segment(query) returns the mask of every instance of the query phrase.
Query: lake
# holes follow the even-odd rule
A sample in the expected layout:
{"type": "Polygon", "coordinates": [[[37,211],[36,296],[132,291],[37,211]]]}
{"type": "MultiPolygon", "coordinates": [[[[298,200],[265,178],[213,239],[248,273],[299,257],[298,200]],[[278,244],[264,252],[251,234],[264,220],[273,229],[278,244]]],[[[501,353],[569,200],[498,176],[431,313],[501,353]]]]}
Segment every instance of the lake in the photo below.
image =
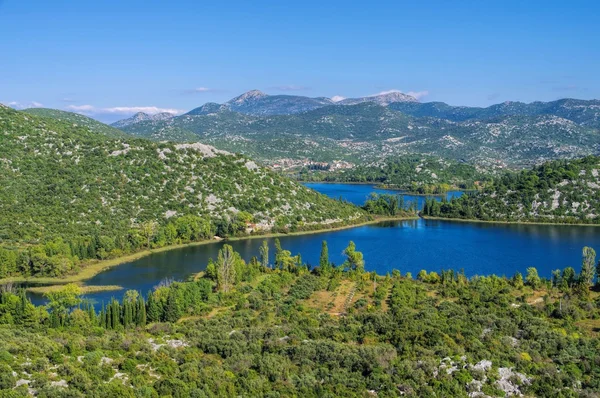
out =
{"type": "MultiPolygon", "coordinates": [[[[541,276],[550,277],[552,270],[572,266],[579,270],[583,245],[600,249],[600,228],[582,226],[493,224],[418,219],[414,220],[382,223],[316,234],[285,236],[280,238],[282,246],[294,254],[301,253],[304,262],[313,265],[318,264],[322,240],[327,240],[331,261],[339,265],[343,262],[342,252],[351,240],[355,242],[358,250],[363,252],[366,270],[374,270],[381,274],[397,269],[403,273],[410,272],[415,276],[422,269],[438,272],[442,269],[463,269],[468,276],[494,274],[510,276],[519,271],[524,274],[527,267],[536,266],[541,276]]],[[[216,259],[218,251],[224,243],[216,242],[209,244],[172,250],[154,254],[113,268],[99,274],[87,281],[88,285],[120,285],[127,289],[135,289],[145,294],[166,277],[184,281],[191,275],[204,269],[209,258],[216,259]]],[[[353,203],[362,204],[370,192],[393,193],[397,192],[378,189],[368,185],[332,184],[311,183],[305,185],[335,198],[342,197],[353,203]]],[[[262,238],[229,242],[247,260],[258,255],[262,238]]],[[[89,298],[97,302],[108,301],[113,297],[121,298],[124,291],[92,293],[89,298]]],[[[421,196],[403,195],[406,201],[417,201],[420,209],[425,198],[421,196]]],[[[269,239],[271,260],[274,256],[274,239],[269,239]]],[[[44,300],[41,296],[31,295],[33,301],[39,303],[44,300]]],[[[459,196],[462,192],[449,192],[448,197],[459,196]]]]}

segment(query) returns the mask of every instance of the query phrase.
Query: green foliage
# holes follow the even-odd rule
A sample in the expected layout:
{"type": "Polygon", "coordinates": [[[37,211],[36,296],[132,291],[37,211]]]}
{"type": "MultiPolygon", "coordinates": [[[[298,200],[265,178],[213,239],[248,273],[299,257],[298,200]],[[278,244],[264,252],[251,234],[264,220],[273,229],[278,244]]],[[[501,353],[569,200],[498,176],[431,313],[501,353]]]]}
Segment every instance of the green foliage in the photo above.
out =
{"type": "MultiPolygon", "coordinates": [[[[478,391],[490,395],[504,395],[507,386],[526,396],[564,396],[591,395],[600,388],[600,370],[594,365],[600,345],[599,337],[577,327],[577,321],[598,319],[598,307],[583,296],[533,289],[534,268],[528,269],[527,286],[496,276],[466,278],[464,274],[450,270],[419,273],[418,281],[402,277],[398,272],[386,277],[367,272],[357,279],[355,271],[337,272],[330,277],[320,273],[262,267],[256,258],[239,271],[243,275],[254,266],[259,277],[240,281],[227,293],[220,292],[209,277],[183,283],[165,281],[148,294],[145,302],[138,292],[126,291],[122,302],[110,301],[97,316],[89,306],[72,307],[76,300],[66,300],[63,322],[55,322],[45,307],[34,307],[23,294],[2,290],[0,300],[0,395],[13,390],[19,378],[30,380],[42,396],[173,396],[364,396],[370,389],[382,396],[463,396],[478,391]],[[348,302],[348,313],[342,316],[311,307],[317,297],[339,294],[341,284],[354,286],[355,299],[348,302]],[[543,302],[528,299],[532,292],[548,296],[543,302]],[[363,293],[368,285],[361,282],[373,281],[373,289],[363,293]],[[139,321],[146,308],[149,322],[139,321]],[[27,313],[39,315],[27,323],[27,313]]],[[[357,253],[352,243],[346,253],[356,261],[357,253]]],[[[71,295],[62,292],[54,300],[71,295]]],[[[569,277],[567,269],[557,274],[569,277]]]]}
{"type": "Polygon", "coordinates": [[[302,169],[297,177],[303,181],[319,181],[353,183],[372,183],[384,188],[400,189],[419,194],[442,194],[453,188],[457,189],[475,189],[475,182],[488,180],[491,176],[477,170],[474,166],[450,160],[434,157],[414,155],[387,158],[382,166],[370,166],[360,165],[351,169],[345,169],[337,171],[312,171],[307,168],[302,169]]]}
{"type": "Polygon", "coordinates": [[[544,222],[598,224],[600,220],[597,216],[600,212],[600,157],[589,156],[581,159],[567,161],[565,160],[549,162],[535,168],[517,173],[508,173],[490,183],[481,191],[465,194],[450,201],[443,200],[438,203],[428,199],[421,213],[426,216],[468,219],[478,219],[486,221],[544,222]]]}
{"type": "Polygon", "coordinates": [[[222,153],[201,144],[156,143],[140,139],[115,138],[93,132],[84,124],[73,123],[57,118],[41,117],[0,106],[0,184],[3,188],[0,193],[0,278],[13,275],[60,276],[76,272],[83,261],[118,257],[142,249],[209,239],[216,234],[224,237],[266,231],[274,224],[276,232],[298,231],[322,228],[326,220],[337,220],[327,228],[358,222],[368,216],[353,205],[332,200],[268,170],[241,156],[222,153]]]}

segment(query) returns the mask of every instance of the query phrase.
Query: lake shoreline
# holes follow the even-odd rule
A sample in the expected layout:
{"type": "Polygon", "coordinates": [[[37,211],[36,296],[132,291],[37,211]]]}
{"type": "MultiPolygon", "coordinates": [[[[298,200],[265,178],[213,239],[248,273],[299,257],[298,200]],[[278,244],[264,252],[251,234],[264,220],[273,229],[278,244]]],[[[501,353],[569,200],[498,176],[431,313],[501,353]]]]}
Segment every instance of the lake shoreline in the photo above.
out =
{"type": "Polygon", "coordinates": [[[368,220],[357,223],[337,227],[285,233],[268,233],[236,237],[221,239],[215,239],[172,245],[154,249],[145,250],[119,257],[107,260],[102,260],[91,262],[86,265],[78,272],[65,278],[49,277],[31,278],[21,277],[11,277],[0,279],[0,284],[11,283],[27,283],[43,285],[61,285],[85,281],[90,279],[104,271],[123,264],[140,259],[149,255],[178,249],[218,243],[223,242],[247,240],[260,238],[264,239],[291,236],[310,235],[343,230],[390,221],[401,221],[418,220],[420,217],[416,216],[380,217],[374,216],[373,220],[368,220]]]}
{"type": "Polygon", "coordinates": [[[475,223],[493,224],[516,225],[537,225],[560,226],[570,226],[593,227],[600,227],[600,224],[569,223],[547,222],[539,222],[517,221],[484,220],[474,219],[448,218],[442,217],[422,216],[419,217],[425,220],[448,221],[454,222],[475,223]]]}
{"type": "Polygon", "coordinates": [[[326,181],[305,181],[295,180],[299,183],[304,184],[320,184],[343,185],[359,185],[363,186],[367,185],[371,186],[376,189],[399,192],[400,193],[411,196],[430,197],[443,197],[447,195],[452,192],[471,192],[476,190],[463,189],[454,187],[448,191],[443,193],[433,194],[425,194],[421,193],[413,192],[408,189],[382,185],[377,183],[371,182],[348,182],[326,181]]]}

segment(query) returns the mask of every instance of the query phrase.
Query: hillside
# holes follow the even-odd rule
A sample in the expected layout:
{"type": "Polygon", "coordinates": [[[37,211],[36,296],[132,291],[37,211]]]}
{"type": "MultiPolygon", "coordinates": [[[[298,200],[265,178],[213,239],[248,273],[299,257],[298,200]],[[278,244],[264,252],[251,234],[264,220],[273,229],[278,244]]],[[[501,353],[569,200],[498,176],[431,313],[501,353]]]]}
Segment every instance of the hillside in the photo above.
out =
{"type": "Polygon", "coordinates": [[[490,276],[468,278],[460,272],[445,270],[440,273],[421,271],[415,279],[396,270],[386,276],[364,271],[359,246],[347,245],[348,261],[338,268],[329,263],[326,253],[320,267],[311,271],[283,248],[273,255],[274,262],[263,255],[247,263],[226,244],[204,273],[188,282],[163,283],[148,292],[126,291],[121,301],[113,300],[95,308],[82,301],[79,288],[73,284],[48,295],[49,306],[34,306],[20,293],[0,289],[0,396],[25,397],[32,388],[41,397],[373,397],[595,397],[600,389],[600,368],[596,365],[600,350],[598,297],[571,267],[556,271],[552,281],[541,280],[533,267],[510,278],[490,276]]]}
{"type": "Polygon", "coordinates": [[[600,224],[600,157],[590,156],[585,158],[569,161],[557,161],[546,163],[538,167],[515,174],[508,174],[487,185],[483,191],[463,196],[450,202],[438,204],[429,202],[422,211],[427,216],[489,220],[575,223],[600,224]]]}
{"type": "Polygon", "coordinates": [[[32,115],[51,118],[66,123],[70,124],[74,127],[80,126],[86,128],[95,133],[114,138],[119,138],[132,137],[117,128],[107,125],[89,117],[80,114],[53,109],[43,108],[29,108],[22,111],[32,115]]]}
{"type": "Polygon", "coordinates": [[[499,116],[489,119],[471,119],[460,122],[430,117],[416,117],[373,103],[364,103],[356,105],[332,105],[293,115],[255,116],[222,109],[183,115],[165,121],[136,123],[123,129],[128,133],[156,140],[175,140],[180,141],[199,140],[221,149],[244,154],[269,163],[276,163],[284,159],[319,161],[345,160],[357,164],[377,162],[389,157],[416,154],[428,155],[461,161],[488,168],[521,168],[555,159],[579,157],[598,153],[600,146],[600,134],[596,128],[554,115],[517,115],[499,116]]]}
{"type": "Polygon", "coordinates": [[[317,181],[378,184],[386,187],[406,190],[419,193],[440,193],[453,187],[464,189],[474,189],[475,183],[491,178],[490,174],[470,165],[433,157],[413,155],[414,156],[392,157],[378,163],[336,171],[322,170],[317,167],[302,169],[298,174],[298,178],[303,181],[317,181]]]}
{"type": "Polygon", "coordinates": [[[152,244],[160,246],[177,241],[188,241],[194,237],[211,238],[215,233],[226,236],[245,232],[249,225],[254,230],[276,230],[281,231],[311,229],[355,222],[366,214],[352,205],[339,203],[256,165],[252,160],[220,151],[200,143],[188,144],[156,143],[142,139],[114,139],[97,134],[82,126],[0,107],[0,187],[0,245],[38,244],[60,237],[71,244],[68,257],[75,255],[81,259],[89,254],[96,257],[99,248],[112,255],[152,244]],[[86,246],[84,254],[74,246],[86,246]],[[168,239],[172,227],[178,230],[168,239]]]}

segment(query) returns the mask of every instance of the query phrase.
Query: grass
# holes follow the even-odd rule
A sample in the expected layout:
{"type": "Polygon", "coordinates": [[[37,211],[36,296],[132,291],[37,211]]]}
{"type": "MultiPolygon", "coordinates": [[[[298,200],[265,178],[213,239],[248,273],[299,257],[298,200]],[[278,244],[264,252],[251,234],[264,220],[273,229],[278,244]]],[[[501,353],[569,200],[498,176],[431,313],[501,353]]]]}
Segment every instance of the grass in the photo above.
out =
{"type": "Polygon", "coordinates": [[[582,320],[578,321],[575,323],[576,325],[592,335],[592,336],[596,337],[600,336],[600,319],[585,319],[587,320],[582,320]]]}
{"type": "MultiPolygon", "coordinates": [[[[83,294],[87,294],[99,292],[104,291],[113,291],[122,290],[123,288],[122,286],[114,285],[101,285],[97,286],[80,286],[81,292],[83,294]]],[[[52,292],[58,291],[64,287],[61,285],[50,285],[46,286],[32,287],[26,289],[28,292],[40,294],[44,294],[52,292]]]]}
{"type": "Polygon", "coordinates": [[[263,238],[261,239],[290,236],[316,234],[347,229],[374,224],[386,221],[398,221],[416,219],[419,217],[403,217],[375,217],[370,220],[344,226],[286,233],[269,233],[223,239],[217,239],[174,245],[167,246],[160,248],[143,250],[135,253],[113,259],[96,261],[85,263],[80,271],[74,274],[63,277],[11,277],[0,279],[0,284],[13,283],[25,283],[29,282],[39,284],[60,285],[79,282],[90,279],[96,275],[104,271],[127,262],[135,261],[148,255],[172,250],[180,248],[196,246],[216,243],[220,241],[234,241],[263,238]]]}

